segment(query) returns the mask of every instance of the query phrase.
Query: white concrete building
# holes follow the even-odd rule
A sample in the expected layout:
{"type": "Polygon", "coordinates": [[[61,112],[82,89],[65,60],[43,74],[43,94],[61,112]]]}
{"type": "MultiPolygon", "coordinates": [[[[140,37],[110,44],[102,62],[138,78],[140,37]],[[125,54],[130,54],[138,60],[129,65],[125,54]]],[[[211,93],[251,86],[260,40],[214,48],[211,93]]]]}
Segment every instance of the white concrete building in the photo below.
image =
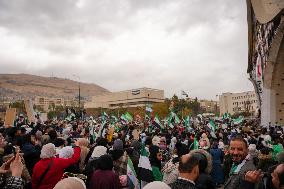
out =
{"type": "Polygon", "coordinates": [[[255,113],[258,107],[258,104],[256,95],[254,91],[247,91],[249,92],[233,93],[223,93],[223,94],[219,96],[220,112],[221,116],[222,115],[227,112],[233,115],[233,114],[247,111],[251,113],[255,113]]]}

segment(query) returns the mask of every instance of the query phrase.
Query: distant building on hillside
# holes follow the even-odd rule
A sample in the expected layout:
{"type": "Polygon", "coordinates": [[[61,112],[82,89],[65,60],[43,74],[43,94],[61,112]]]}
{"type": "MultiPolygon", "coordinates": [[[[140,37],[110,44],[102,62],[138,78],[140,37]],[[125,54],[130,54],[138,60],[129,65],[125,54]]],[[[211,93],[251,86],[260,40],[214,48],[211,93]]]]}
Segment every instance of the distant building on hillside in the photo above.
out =
{"type": "Polygon", "coordinates": [[[249,92],[233,93],[223,93],[223,94],[219,96],[220,110],[220,114],[222,115],[227,112],[228,113],[233,114],[237,113],[246,112],[255,113],[258,107],[258,104],[256,95],[254,91],[247,91],[249,92]]]}
{"type": "Polygon", "coordinates": [[[92,97],[92,101],[90,102],[85,103],[85,108],[108,108],[113,109],[121,107],[131,107],[146,106],[146,104],[151,104],[155,103],[164,102],[164,92],[163,90],[147,88],[137,88],[139,89],[126,90],[124,91],[114,92],[107,94],[103,95],[95,96],[92,97]]]}

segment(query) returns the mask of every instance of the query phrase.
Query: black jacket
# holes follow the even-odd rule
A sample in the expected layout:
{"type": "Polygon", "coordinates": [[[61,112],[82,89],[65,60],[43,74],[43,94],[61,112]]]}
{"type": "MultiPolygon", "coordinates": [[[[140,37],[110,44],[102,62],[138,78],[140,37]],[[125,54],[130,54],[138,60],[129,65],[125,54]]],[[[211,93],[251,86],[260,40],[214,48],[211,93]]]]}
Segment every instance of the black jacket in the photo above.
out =
{"type": "Polygon", "coordinates": [[[199,189],[214,189],[216,188],[215,184],[210,175],[208,175],[205,173],[201,173],[196,181],[196,187],[199,189]]]}
{"type": "Polygon", "coordinates": [[[169,185],[171,188],[172,189],[197,189],[195,185],[192,183],[188,181],[181,179],[177,179],[175,182],[169,185]]]}

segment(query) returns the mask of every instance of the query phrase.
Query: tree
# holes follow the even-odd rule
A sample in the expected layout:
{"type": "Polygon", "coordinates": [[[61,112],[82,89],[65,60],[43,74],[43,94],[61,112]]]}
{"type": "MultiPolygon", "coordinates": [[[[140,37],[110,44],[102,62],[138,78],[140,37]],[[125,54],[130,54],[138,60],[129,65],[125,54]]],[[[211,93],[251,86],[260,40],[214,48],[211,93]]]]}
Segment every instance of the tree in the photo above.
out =
{"type": "Polygon", "coordinates": [[[197,96],[192,103],[191,101],[191,106],[193,115],[195,116],[200,113],[201,109],[200,104],[198,101],[197,96]]]}
{"type": "Polygon", "coordinates": [[[40,112],[44,112],[44,108],[43,110],[42,106],[37,105],[33,105],[33,109],[40,112]]]}
{"type": "Polygon", "coordinates": [[[25,108],[24,101],[17,101],[10,103],[9,107],[11,108],[15,108],[19,110],[19,112],[25,112],[25,108]]]}
{"type": "Polygon", "coordinates": [[[162,102],[161,103],[157,103],[153,104],[153,109],[154,113],[159,115],[159,117],[163,118],[167,116],[169,113],[169,108],[167,104],[168,103],[162,102]]]}
{"type": "Polygon", "coordinates": [[[48,108],[50,110],[55,111],[55,103],[51,103],[48,108]]]}
{"type": "Polygon", "coordinates": [[[61,105],[57,106],[55,108],[56,113],[57,112],[61,112],[65,110],[65,108],[61,105]]]}
{"type": "Polygon", "coordinates": [[[54,111],[49,111],[47,114],[48,119],[54,119],[52,118],[56,117],[56,112],[54,111]]]}

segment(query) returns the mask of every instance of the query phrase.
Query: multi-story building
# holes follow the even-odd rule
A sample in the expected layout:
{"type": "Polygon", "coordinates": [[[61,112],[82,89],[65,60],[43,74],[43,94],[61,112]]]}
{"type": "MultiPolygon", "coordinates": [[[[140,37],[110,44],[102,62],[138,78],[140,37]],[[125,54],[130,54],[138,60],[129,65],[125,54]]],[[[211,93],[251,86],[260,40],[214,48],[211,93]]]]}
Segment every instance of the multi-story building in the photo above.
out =
{"type": "Polygon", "coordinates": [[[15,101],[13,98],[0,96],[0,108],[4,108],[4,109],[8,108],[11,103],[15,101]]]}
{"type": "Polygon", "coordinates": [[[64,98],[57,98],[43,97],[37,96],[34,101],[34,105],[41,107],[43,110],[47,111],[50,107],[55,106],[53,107],[59,106],[63,106],[64,104],[64,98]]]}
{"type": "MultiPolygon", "coordinates": [[[[64,106],[67,107],[78,107],[79,105],[78,100],[76,99],[64,99],[64,106]]],[[[84,101],[81,100],[80,104],[82,108],[82,104],[84,104],[84,101]]]]}
{"type": "Polygon", "coordinates": [[[284,49],[284,0],[272,0],[268,1],[262,0],[247,0],[248,42],[248,66],[247,71],[250,77],[251,82],[253,83],[261,111],[261,124],[264,125],[268,124],[269,122],[273,123],[277,122],[284,125],[284,49]]]}
{"type": "Polygon", "coordinates": [[[215,112],[216,114],[219,109],[219,103],[218,101],[208,100],[199,100],[200,106],[201,108],[207,112],[213,113],[215,112]]]}
{"type": "Polygon", "coordinates": [[[165,101],[164,100],[164,91],[162,90],[147,88],[138,88],[140,89],[126,90],[127,91],[114,92],[103,95],[97,96],[92,97],[92,101],[88,103],[85,104],[85,108],[108,108],[113,109],[121,107],[133,107],[144,106],[147,104],[151,104],[161,102],[165,101]]]}
{"type": "Polygon", "coordinates": [[[223,93],[223,94],[219,96],[220,112],[221,116],[222,115],[225,113],[229,113],[233,115],[233,114],[237,113],[246,112],[255,113],[258,107],[258,102],[257,97],[254,91],[247,91],[249,92],[233,93],[223,93]]]}

